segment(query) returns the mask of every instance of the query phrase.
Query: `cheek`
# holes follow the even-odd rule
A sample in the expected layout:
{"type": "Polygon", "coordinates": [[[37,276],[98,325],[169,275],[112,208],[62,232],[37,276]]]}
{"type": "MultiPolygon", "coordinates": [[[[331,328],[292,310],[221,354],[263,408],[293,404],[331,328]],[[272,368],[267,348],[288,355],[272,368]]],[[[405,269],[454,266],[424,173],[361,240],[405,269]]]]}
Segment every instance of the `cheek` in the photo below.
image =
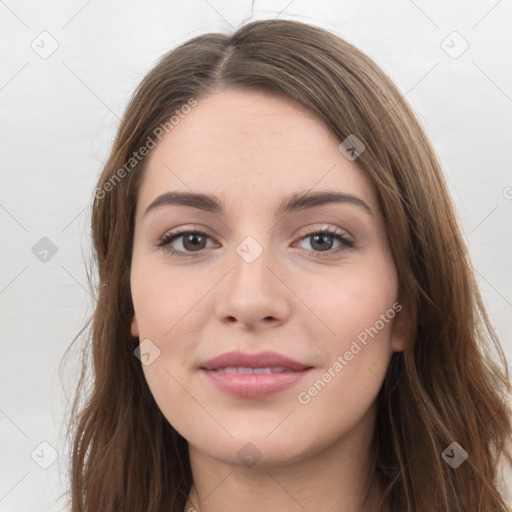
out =
{"type": "Polygon", "coordinates": [[[311,290],[310,297],[311,303],[317,305],[317,314],[332,332],[327,336],[319,341],[317,345],[324,353],[324,360],[322,366],[310,381],[304,384],[297,397],[298,402],[311,414],[311,421],[315,422],[322,417],[322,412],[328,408],[337,419],[338,425],[353,421],[362,416],[374,401],[383,383],[392,353],[392,332],[395,316],[401,308],[397,301],[397,282],[392,267],[385,267],[386,271],[375,268],[374,272],[368,269],[364,272],[348,271],[337,280],[321,290],[317,287],[311,290]]]}
{"type": "Polygon", "coordinates": [[[380,334],[389,336],[395,312],[392,306],[396,302],[398,293],[396,275],[391,266],[383,265],[378,267],[369,267],[358,269],[352,268],[340,269],[335,278],[331,276],[327,279],[308,282],[307,300],[316,316],[330,331],[329,339],[332,341],[328,344],[333,348],[343,348],[347,342],[375,326],[380,334]]]}
{"type": "Polygon", "coordinates": [[[200,312],[202,307],[201,300],[211,286],[208,279],[191,279],[190,275],[177,269],[172,270],[161,263],[156,263],[148,266],[138,265],[136,261],[132,264],[131,281],[131,293],[141,338],[156,338],[162,340],[172,337],[177,330],[182,334],[185,327],[195,324],[197,330],[197,322],[201,319],[200,312]]]}
{"type": "Polygon", "coordinates": [[[142,367],[147,383],[158,406],[170,423],[180,432],[186,432],[190,421],[204,422],[200,411],[191,406],[191,397],[188,390],[193,388],[192,378],[188,364],[198,347],[202,322],[209,318],[204,309],[206,302],[200,300],[212,285],[204,280],[191,280],[190,276],[176,269],[172,270],[158,262],[149,264],[135,258],[132,263],[131,282],[132,297],[140,335],[140,341],[150,340],[151,363],[142,367]]]}
{"type": "Polygon", "coordinates": [[[370,394],[374,394],[384,378],[392,352],[392,335],[395,316],[400,307],[397,301],[397,286],[394,272],[373,271],[357,272],[352,271],[326,286],[310,288],[308,299],[315,307],[316,318],[310,317],[307,329],[312,340],[314,332],[313,324],[317,324],[325,335],[318,338],[316,345],[324,354],[322,380],[331,388],[339,388],[338,396],[346,396],[346,391],[356,387],[360,391],[367,389],[370,394]],[[321,320],[328,330],[321,326],[317,320],[321,320]]]}

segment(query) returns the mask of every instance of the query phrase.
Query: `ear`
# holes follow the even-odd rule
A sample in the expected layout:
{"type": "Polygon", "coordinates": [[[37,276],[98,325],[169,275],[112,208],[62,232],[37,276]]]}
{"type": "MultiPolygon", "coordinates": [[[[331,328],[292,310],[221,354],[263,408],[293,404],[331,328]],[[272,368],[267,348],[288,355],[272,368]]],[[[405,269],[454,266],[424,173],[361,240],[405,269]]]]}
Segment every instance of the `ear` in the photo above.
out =
{"type": "Polygon", "coordinates": [[[405,333],[403,315],[403,305],[399,302],[395,303],[397,309],[400,308],[400,310],[395,310],[395,317],[393,326],[392,337],[392,343],[391,347],[393,352],[403,352],[405,345],[405,333]]]}
{"type": "Polygon", "coordinates": [[[411,328],[414,321],[412,313],[409,306],[409,301],[404,300],[402,297],[393,304],[392,308],[395,312],[395,315],[392,334],[392,350],[395,352],[400,352],[404,351],[406,342],[415,334],[411,328]]]}
{"type": "Polygon", "coordinates": [[[401,352],[404,350],[405,342],[405,335],[399,335],[396,333],[393,334],[392,345],[392,351],[395,352],[401,352]]]}
{"type": "Polygon", "coordinates": [[[137,320],[135,315],[134,313],[131,323],[131,332],[132,336],[137,337],[139,336],[139,330],[137,320]]]}

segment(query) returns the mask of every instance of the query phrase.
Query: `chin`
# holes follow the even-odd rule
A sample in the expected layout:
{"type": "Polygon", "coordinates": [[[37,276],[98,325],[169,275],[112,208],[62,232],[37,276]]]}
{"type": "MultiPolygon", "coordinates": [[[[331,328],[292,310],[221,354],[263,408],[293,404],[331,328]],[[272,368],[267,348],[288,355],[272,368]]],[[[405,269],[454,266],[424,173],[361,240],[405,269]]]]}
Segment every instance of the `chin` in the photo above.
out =
{"type": "Polygon", "coordinates": [[[195,450],[205,456],[231,466],[251,468],[266,468],[286,466],[307,458],[321,448],[315,446],[314,440],[308,441],[298,431],[296,436],[285,435],[274,432],[270,435],[258,428],[247,430],[242,434],[238,433],[232,433],[234,437],[223,436],[218,439],[211,437],[207,440],[198,432],[199,442],[191,437],[189,443],[195,450]]]}

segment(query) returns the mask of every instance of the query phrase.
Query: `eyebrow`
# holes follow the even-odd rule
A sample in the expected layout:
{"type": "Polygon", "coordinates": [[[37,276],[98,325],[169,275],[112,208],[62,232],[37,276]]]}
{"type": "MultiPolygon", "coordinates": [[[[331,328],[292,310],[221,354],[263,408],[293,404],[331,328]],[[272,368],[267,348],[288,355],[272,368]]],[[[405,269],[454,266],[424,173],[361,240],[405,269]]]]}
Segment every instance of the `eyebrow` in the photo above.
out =
{"type": "MultiPolygon", "coordinates": [[[[349,204],[357,206],[373,216],[373,212],[368,204],[356,195],[343,192],[333,191],[312,192],[306,191],[304,192],[295,192],[284,198],[275,212],[275,216],[285,215],[284,214],[334,203],[349,204]]],[[[186,206],[202,210],[206,212],[215,213],[219,214],[223,212],[223,206],[221,200],[217,197],[213,195],[199,193],[171,191],[158,196],[147,208],[144,215],[157,208],[171,205],[186,206]]]]}

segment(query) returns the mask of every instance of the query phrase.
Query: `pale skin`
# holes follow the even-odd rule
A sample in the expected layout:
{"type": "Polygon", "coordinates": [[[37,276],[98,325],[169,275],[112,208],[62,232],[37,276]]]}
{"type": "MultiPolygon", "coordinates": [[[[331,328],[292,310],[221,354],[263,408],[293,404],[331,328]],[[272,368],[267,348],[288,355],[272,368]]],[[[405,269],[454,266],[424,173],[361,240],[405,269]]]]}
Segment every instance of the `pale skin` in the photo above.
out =
{"type": "Polygon", "coordinates": [[[364,504],[361,499],[367,483],[371,439],[374,431],[375,402],[393,352],[403,350],[402,313],[389,322],[333,377],[333,363],[350,348],[352,342],[399,301],[397,273],[375,191],[355,161],[349,161],[338,149],[339,141],[320,120],[290,101],[255,92],[222,90],[198,101],[198,105],[152,150],[138,197],[131,274],[131,288],[135,314],[131,327],[133,336],[149,340],[160,349],[160,356],[142,369],[156,402],[171,425],[187,439],[194,482],[185,511],[193,509],[203,512],[268,511],[373,512],[379,489],[364,504]],[[227,395],[202,378],[197,367],[203,361],[232,350],[253,353],[269,349],[314,367],[311,375],[296,385],[264,399],[248,399],[227,395]],[[353,202],[328,203],[276,216],[275,211],[284,197],[295,192],[337,191],[357,198],[369,208],[353,202]],[[216,195],[224,209],[216,214],[189,206],[167,204],[145,210],[159,195],[173,191],[216,195]],[[154,245],[167,233],[178,227],[205,234],[200,242],[182,233],[167,246],[186,253],[182,258],[154,245]],[[297,399],[331,368],[331,380],[306,404],[297,399]],[[248,468],[237,454],[249,442],[260,458],[254,466],[248,468]],[[236,249],[250,236],[257,244],[243,246],[254,255],[259,247],[263,251],[249,264],[236,249]],[[314,234],[335,230],[321,244],[315,243],[314,234]],[[349,246],[335,237],[337,233],[353,244],[349,246]]]}

